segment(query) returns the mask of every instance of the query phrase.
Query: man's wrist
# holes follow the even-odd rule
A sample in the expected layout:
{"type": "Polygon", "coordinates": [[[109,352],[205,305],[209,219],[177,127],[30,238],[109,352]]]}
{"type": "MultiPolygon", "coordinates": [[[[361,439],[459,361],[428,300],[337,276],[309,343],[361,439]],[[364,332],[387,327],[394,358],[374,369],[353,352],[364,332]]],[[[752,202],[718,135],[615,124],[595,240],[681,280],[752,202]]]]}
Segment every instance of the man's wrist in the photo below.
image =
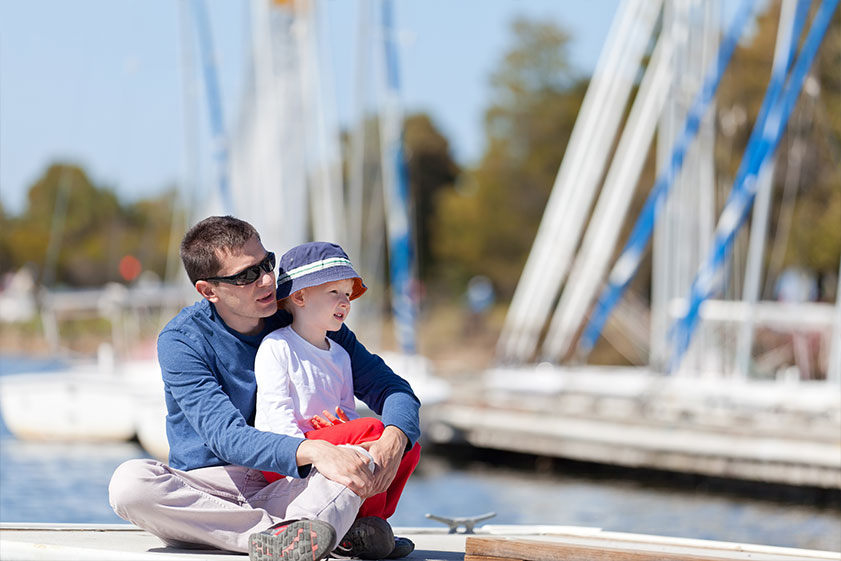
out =
{"type": "Polygon", "coordinates": [[[300,443],[296,451],[296,462],[299,467],[315,463],[319,454],[319,445],[321,441],[311,440],[307,440],[303,439],[300,443]]]}
{"type": "Polygon", "coordinates": [[[389,425],[385,427],[381,438],[385,437],[390,440],[394,441],[395,445],[399,445],[401,451],[406,449],[409,444],[408,436],[398,427],[394,425],[389,425]]]}

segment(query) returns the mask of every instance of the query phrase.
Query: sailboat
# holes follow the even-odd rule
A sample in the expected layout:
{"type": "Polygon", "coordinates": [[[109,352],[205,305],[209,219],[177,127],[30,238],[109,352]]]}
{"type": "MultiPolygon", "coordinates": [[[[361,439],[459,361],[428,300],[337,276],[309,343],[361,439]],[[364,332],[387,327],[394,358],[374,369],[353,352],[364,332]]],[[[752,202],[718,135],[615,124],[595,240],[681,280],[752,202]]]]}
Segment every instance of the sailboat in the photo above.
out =
{"type": "Polygon", "coordinates": [[[630,0],[621,4],[582,104],[530,254],[511,303],[497,347],[497,365],[485,373],[481,396],[444,407],[436,420],[443,442],[455,435],[477,446],[625,466],[794,485],[841,489],[841,390],[841,302],[810,302],[804,296],[759,302],[760,274],[768,216],[774,154],[837,3],[823,0],[808,20],[809,2],[782,1],[772,71],[763,104],[732,188],[716,223],[712,116],[717,86],[756,6],[740,1],[719,41],[712,11],[722,7],[712,2],[661,2],[630,0]],[[609,269],[646,153],[657,129],[658,175],[623,249],[609,269]],[[736,260],[732,247],[735,234],[753,211],[743,299],[725,299],[726,259],[736,260]],[[757,325],[793,333],[795,365],[773,357],[752,357],[753,335],[757,325]],[[597,366],[586,361],[601,336],[617,349],[642,346],[645,359],[633,366],[597,366]],[[652,291],[650,308],[622,298],[652,238],[652,291]],[[807,349],[798,354],[797,331],[819,332],[825,362],[816,376],[809,366],[807,349]],[[630,96],[650,44],[654,44],[632,104],[630,96]],[[688,105],[674,91],[694,92],[688,105]],[[624,128],[620,128],[625,108],[630,106],[624,128]]]}
{"type": "MultiPolygon", "coordinates": [[[[257,2],[251,5],[251,43],[244,99],[232,133],[226,129],[208,13],[203,2],[191,3],[192,12],[182,11],[183,34],[198,37],[196,59],[203,80],[213,145],[213,184],[198,215],[233,214],[250,222],[260,231],[265,245],[280,251],[313,238],[341,242],[347,238],[352,260],[361,264],[384,262],[383,255],[372,255],[373,244],[361,244],[361,232],[349,232],[348,222],[362,229],[361,206],[348,213],[342,181],[338,125],[330,110],[329,69],[319,2],[257,2]]],[[[98,360],[54,374],[7,376],[2,382],[3,415],[10,430],[20,438],[106,440],[136,439],[154,456],[166,459],[165,409],[160,371],[155,358],[128,362],[114,358],[110,347],[103,346],[98,360]]],[[[381,211],[366,213],[367,226],[379,224],[381,236],[385,235],[392,275],[379,277],[382,268],[372,267],[363,273],[370,284],[390,284],[398,351],[379,353],[394,370],[408,380],[423,403],[429,405],[446,400],[450,386],[434,374],[430,361],[416,352],[414,320],[416,303],[412,294],[413,264],[405,169],[402,146],[403,115],[400,109],[397,53],[392,26],[390,2],[384,2],[382,11],[383,41],[374,58],[388,69],[383,114],[380,119],[382,188],[368,191],[375,201],[356,200],[381,211]]],[[[185,85],[191,89],[194,68],[185,68],[185,85]]],[[[192,54],[191,42],[185,40],[185,53],[192,54]]],[[[362,14],[359,25],[367,25],[368,14],[362,14]]],[[[185,288],[178,296],[196,295],[185,288]]],[[[364,319],[366,310],[354,315],[364,319]]],[[[359,41],[371,40],[366,33],[359,41]]],[[[360,110],[360,124],[366,118],[360,110]]],[[[129,301],[121,295],[119,304],[129,301]]]]}

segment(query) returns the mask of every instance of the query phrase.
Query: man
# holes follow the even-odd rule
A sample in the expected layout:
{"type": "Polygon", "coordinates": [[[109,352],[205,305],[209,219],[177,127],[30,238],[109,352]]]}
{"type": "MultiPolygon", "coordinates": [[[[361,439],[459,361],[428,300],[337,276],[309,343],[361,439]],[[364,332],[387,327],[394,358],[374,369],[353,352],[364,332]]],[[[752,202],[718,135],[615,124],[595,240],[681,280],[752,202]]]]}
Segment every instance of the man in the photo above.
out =
{"type": "Polygon", "coordinates": [[[405,556],[414,546],[407,540],[396,542],[389,529],[354,522],[361,501],[388,489],[404,453],[412,448],[419,436],[418,401],[407,382],[392,372],[378,356],[369,353],[346,326],[328,335],[350,354],[356,395],[381,416],[385,427],[382,437],[366,447],[377,468],[372,474],[368,457],[358,451],[324,442],[259,431],[252,427],[256,396],[253,359],[264,335],[290,322],[287,313],[277,310],[273,253],[267,252],[251,224],[229,217],[209,217],[193,227],[182,240],[181,255],[186,271],[203,300],[182,310],[162,331],[158,340],[158,355],[165,386],[167,410],[166,427],[170,450],[168,465],[151,460],[132,460],[117,467],[108,490],[115,513],[176,547],[211,547],[249,553],[251,559],[322,559],[331,553],[339,537],[351,537],[355,546],[342,552],[353,557],[367,550],[383,551],[383,540],[389,540],[390,557],[405,556]],[[291,476],[269,484],[260,471],[275,472],[291,476]]]}

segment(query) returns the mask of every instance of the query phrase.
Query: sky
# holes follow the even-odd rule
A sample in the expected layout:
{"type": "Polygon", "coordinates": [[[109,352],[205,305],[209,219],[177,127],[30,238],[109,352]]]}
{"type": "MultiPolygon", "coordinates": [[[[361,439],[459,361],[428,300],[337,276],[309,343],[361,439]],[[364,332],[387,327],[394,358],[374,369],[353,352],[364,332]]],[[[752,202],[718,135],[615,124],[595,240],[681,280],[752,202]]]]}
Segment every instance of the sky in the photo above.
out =
{"type": "MultiPolygon", "coordinates": [[[[151,196],[181,181],[185,175],[185,131],[191,115],[203,121],[198,125],[209,137],[206,111],[185,111],[185,76],[195,76],[197,71],[192,65],[184,72],[183,33],[195,33],[189,22],[185,27],[183,14],[193,15],[181,0],[0,0],[0,198],[8,214],[23,211],[27,191],[52,161],[68,161],[82,165],[96,185],[113,188],[125,202],[151,196]]],[[[489,103],[489,77],[511,45],[510,21],[519,16],[553,22],[571,34],[570,59],[581,75],[588,75],[594,67],[620,0],[396,0],[394,4],[401,70],[401,101],[405,113],[425,111],[449,140],[456,160],[465,165],[476,162],[484,149],[483,114],[489,103]]],[[[229,131],[235,124],[247,66],[249,3],[244,0],[206,0],[216,49],[224,117],[229,131]]],[[[358,1],[352,0],[320,0],[332,73],[334,111],[343,127],[352,123],[358,1]]]]}

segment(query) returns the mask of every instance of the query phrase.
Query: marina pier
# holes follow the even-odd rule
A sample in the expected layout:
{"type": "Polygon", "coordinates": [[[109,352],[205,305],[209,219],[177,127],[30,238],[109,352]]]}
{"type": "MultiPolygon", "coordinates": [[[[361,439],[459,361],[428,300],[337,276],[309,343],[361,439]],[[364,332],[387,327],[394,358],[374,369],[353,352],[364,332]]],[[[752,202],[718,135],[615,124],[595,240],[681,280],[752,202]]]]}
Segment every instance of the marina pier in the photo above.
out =
{"type": "Polygon", "coordinates": [[[434,443],[456,444],[628,467],[655,469],[750,481],[841,490],[841,395],[823,382],[784,384],[774,381],[735,381],[659,376],[645,369],[545,367],[498,369],[487,372],[481,382],[455,390],[452,400],[427,411],[427,438],[434,443]]]}

